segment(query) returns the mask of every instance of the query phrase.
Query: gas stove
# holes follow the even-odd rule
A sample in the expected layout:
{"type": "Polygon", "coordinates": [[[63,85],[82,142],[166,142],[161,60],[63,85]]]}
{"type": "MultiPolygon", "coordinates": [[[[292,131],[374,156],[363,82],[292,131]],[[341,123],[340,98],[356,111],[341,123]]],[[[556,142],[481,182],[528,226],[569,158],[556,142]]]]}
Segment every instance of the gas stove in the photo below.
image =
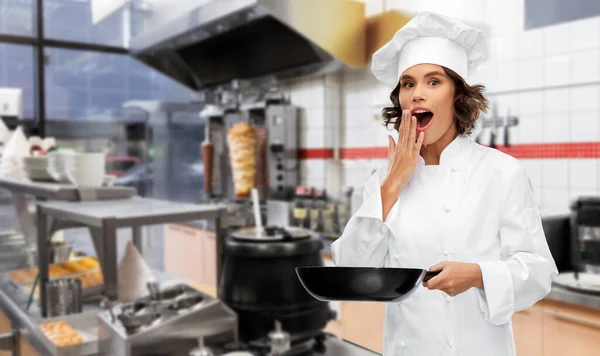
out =
{"type": "Polygon", "coordinates": [[[150,295],[131,302],[111,305],[105,301],[106,311],[98,313],[99,327],[99,349],[103,354],[128,356],[151,355],[187,356],[190,349],[196,347],[200,338],[209,346],[217,346],[237,341],[237,318],[235,313],[220,301],[183,283],[161,289],[156,285],[149,284],[150,295]]]}
{"type": "MultiPolygon", "coordinates": [[[[334,337],[323,332],[313,339],[306,341],[289,345],[287,349],[278,355],[283,356],[319,356],[327,354],[327,340],[334,337]]],[[[268,356],[273,355],[272,351],[273,341],[268,338],[263,338],[246,344],[244,343],[232,343],[225,346],[224,350],[221,350],[225,356],[233,352],[245,352],[253,355],[254,356],[268,356]]]]}

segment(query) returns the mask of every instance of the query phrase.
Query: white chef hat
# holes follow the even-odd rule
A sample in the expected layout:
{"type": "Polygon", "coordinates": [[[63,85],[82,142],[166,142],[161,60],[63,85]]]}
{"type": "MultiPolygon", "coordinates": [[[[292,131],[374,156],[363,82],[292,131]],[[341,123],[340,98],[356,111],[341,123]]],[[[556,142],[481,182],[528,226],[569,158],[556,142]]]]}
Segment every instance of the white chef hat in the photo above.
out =
{"type": "Polygon", "coordinates": [[[481,30],[466,25],[458,20],[438,14],[429,12],[423,12],[413,18],[394,35],[392,39],[373,54],[372,63],[372,71],[377,79],[392,88],[396,86],[402,73],[407,69],[417,64],[428,63],[446,67],[454,71],[466,80],[476,69],[484,57],[486,50],[485,38],[481,30]]]}

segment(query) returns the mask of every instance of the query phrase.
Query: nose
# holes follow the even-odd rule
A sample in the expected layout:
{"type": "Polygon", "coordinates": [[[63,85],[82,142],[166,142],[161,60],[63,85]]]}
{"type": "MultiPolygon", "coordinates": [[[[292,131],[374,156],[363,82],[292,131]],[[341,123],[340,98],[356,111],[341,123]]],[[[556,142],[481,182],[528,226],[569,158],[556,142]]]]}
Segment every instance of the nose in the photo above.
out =
{"type": "Polygon", "coordinates": [[[423,86],[417,85],[416,85],[413,91],[412,100],[413,102],[417,102],[425,100],[425,95],[423,86]]]}

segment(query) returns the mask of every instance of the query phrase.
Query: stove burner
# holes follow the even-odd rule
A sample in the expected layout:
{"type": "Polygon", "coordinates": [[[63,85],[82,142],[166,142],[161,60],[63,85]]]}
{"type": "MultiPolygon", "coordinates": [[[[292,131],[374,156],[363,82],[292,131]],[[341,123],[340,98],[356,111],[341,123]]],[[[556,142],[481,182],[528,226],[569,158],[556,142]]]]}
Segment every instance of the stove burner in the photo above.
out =
{"type": "Polygon", "coordinates": [[[151,296],[144,297],[129,303],[122,304],[121,308],[121,312],[117,317],[129,335],[138,332],[141,328],[149,326],[160,318],[164,318],[169,319],[178,315],[178,313],[185,313],[187,309],[197,306],[204,301],[203,295],[196,291],[184,285],[176,285],[176,286],[162,290],[157,287],[151,288],[151,296]]]}
{"type": "MultiPolygon", "coordinates": [[[[283,356],[320,356],[325,354],[326,350],[325,341],[328,336],[323,332],[312,339],[307,341],[292,344],[291,349],[283,356]]],[[[268,356],[270,349],[267,338],[261,338],[261,339],[253,341],[248,344],[241,343],[235,344],[229,344],[225,346],[225,352],[246,351],[258,356],[268,356]]]]}

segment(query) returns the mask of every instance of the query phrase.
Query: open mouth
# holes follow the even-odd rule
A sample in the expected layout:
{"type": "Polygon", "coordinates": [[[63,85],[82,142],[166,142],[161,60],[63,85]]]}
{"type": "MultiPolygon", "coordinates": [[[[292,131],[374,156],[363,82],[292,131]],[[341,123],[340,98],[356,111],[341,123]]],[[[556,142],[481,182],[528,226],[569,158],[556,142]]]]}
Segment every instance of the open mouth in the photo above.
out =
{"type": "Polygon", "coordinates": [[[416,117],[417,121],[417,128],[421,130],[423,130],[427,129],[433,118],[433,113],[429,111],[425,110],[417,110],[412,114],[416,117]]]}

